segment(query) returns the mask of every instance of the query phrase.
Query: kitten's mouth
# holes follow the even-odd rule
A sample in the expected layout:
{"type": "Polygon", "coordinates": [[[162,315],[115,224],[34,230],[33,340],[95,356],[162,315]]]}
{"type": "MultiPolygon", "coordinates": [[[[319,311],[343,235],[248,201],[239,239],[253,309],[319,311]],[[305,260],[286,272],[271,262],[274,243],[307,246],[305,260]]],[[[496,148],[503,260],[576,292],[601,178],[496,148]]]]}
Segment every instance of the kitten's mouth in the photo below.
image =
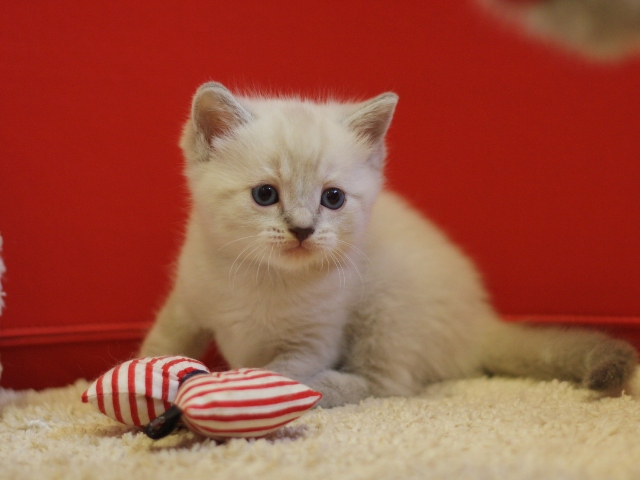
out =
{"type": "Polygon", "coordinates": [[[298,244],[286,249],[285,248],[285,253],[292,256],[297,257],[306,256],[311,254],[312,253],[310,249],[303,243],[298,243],[298,244]]]}

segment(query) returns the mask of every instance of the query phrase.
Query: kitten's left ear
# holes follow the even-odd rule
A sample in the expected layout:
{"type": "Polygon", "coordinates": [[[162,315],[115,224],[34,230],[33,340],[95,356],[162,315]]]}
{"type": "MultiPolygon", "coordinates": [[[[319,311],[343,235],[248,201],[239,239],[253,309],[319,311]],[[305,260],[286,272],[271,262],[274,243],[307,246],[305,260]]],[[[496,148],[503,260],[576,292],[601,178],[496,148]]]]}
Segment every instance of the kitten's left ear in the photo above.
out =
{"type": "Polygon", "coordinates": [[[251,115],[236,99],[226,87],[219,83],[215,82],[210,82],[203,85],[199,88],[194,96],[192,108],[192,118],[196,128],[208,141],[225,135],[240,125],[247,122],[251,119],[251,115]]]}
{"type": "Polygon", "coordinates": [[[229,134],[239,127],[252,119],[252,115],[231,93],[228,89],[218,82],[209,82],[201,86],[196,92],[193,99],[191,119],[186,123],[181,142],[181,146],[187,159],[191,161],[207,161],[214,141],[229,134]]]}
{"type": "Polygon", "coordinates": [[[396,106],[398,101],[398,95],[392,92],[386,92],[357,106],[357,110],[350,115],[346,120],[346,125],[359,136],[365,139],[369,144],[374,145],[379,144],[383,139],[389,127],[396,106]]]}

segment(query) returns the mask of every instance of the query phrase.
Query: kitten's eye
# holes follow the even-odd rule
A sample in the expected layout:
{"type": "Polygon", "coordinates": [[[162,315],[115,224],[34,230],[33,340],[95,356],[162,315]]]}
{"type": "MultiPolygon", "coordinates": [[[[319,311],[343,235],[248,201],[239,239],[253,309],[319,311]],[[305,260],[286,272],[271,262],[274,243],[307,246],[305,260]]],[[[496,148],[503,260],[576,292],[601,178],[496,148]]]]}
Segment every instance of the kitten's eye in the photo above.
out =
{"type": "Polygon", "coordinates": [[[272,205],[278,202],[279,198],[276,188],[270,185],[261,185],[252,189],[252,194],[253,198],[257,204],[263,206],[267,206],[272,205]]]}
{"type": "Polygon", "coordinates": [[[322,205],[330,209],[339,209],[343,205],[345,200],[345,196],[344,192],[339,189],[335,188],[329,188],[322,193],[321,200],[321,205],[322,205]]]}

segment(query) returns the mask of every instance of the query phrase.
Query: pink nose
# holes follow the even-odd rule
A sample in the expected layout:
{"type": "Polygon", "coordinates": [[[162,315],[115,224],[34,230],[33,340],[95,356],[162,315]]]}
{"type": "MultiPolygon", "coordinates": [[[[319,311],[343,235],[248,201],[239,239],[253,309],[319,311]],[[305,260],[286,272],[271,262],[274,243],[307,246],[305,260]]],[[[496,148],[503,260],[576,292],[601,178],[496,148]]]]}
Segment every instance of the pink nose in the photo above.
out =
{"type": "Polygon", "coordinates": [[[314,233],[314,229],[312,228],[302,228],[297,227],[293,228],[290,228],[289,231],[294,234],[299,241],[302,242],[314,233]]]}

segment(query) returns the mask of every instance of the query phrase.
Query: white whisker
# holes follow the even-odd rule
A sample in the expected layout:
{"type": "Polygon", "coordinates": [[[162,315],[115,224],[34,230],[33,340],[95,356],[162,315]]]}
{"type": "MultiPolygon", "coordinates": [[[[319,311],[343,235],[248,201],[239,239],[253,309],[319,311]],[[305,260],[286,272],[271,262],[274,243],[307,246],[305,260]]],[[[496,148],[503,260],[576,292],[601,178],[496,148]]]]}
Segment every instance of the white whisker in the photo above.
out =
{"type": "Polygon", "coordinates": [[[361,296],[359,300],[359,303],[363,299],[365,291],[365,285],[363,277],[358,267],[351,257],[345,252],[339,249],[335,251],[343,257],[341,258],[345,258],[352,264],[356,271],[360,279],[361,285],[361,296]]]}
{"type": "MultiPolygon", "coordinates": [[[[236,269],[236,276],[244,263],[252,254],[260,248],[260,245],[258,245],[248,253],[247,253],[245,257],[241,262],[236,269]]],[[[254,264],[256,260],[257,256],[253,258],[253,260],[247,266],[243,275],[241,282],[243,282],[246,275],[247,270],[249,270],[254,264]]]]}
{"type": "Polygon", "coordinates": [[[343,268],[341,263],[334,253],[330,252],[328,252],[337,268],[339,273],[340,282],[340,286],[341,288],[346,287],[346,275],[343,268]]]}
{"type": "Polygon", "coordinates": [[[273,279],[271,275],[270,268],[270,262],[274,247],[272,244],[271,250],[267,259],[267,273],[271,281],[273,282],[273,279]]]}
{"type": "Polygon", "coordinates": [[[258,236],[259,235],[252,235],[248,236],[236,239],[229,242],[228,242],[219,248],[218,247],[218,251],[233,243],[250,238],[258,236]]]}
{"type": "Polygon", "coordinates": [[[350,281],[352,277],[351,268],[350,270],[344,259],[343,252],[342,252],[338,249],[337,249],[333,251],[334,255],[340,260],[341,260],[341,266],[343,267],[343,271],[345,275],[345,287],[346,285],[346,274],[348,271],[349,275],[349,279],[350,281]]]}
{"type": "MultiPolygon", "coordinates": [[[[246,260],[259,248],[260,248],[260,245],[258,245],[245,255],[244,259],[240,262],[236,268],[234,273],[232,285],[236,284],[235,283],[235,279],[240,269],[246,260]]],[[[254,241],[253,243],[257,242],[258,241],[254,241]]]]}
{"type": "Polygon", "coordinates": [[[262,252],[262,255],[258,263],[258,268],[256,274],[255,283],[256,281],[256,286],[259,286],[258,279],[260,270],[262,265],[262,261],[266,253],[266,251],[268,248],[268,246],[265,246],[262,252]]]}
{"type": "MultiPolygon", "coordinates": [[[[259,267],[258,258],[258,256],[268,247],[266,246],[265,246],[262,251],[261,251],[255,255],[253,259],[248,265],[244,272],[242,277],[241,282],[244,282],[244,279],[246,276],[247,271],[249,270],[257,263],[259,267]]],[[[248,256],[252,254],[253,252],[259,248],[259,246],[253,250],[253,251],[248,254],[248,256]]]]}
{"type": "Polygon", "coordinates": [[[371,263],[371,261],[368,257],[364,252],[354,245],[348,242],[341,240],[337,240],[337,242],[343,244],[347,245],[352,248],[357,252],[361,254],[367,261],[371,263]]]}
{"type": "MultiPolygon", "coordinates": [[[[331,269],[329,259],[327,254],[325,253],[322,260],[324,265],[325,258],[327,262],[327,269],[326,276],[327,276],[331,273],[331,269]]],[[[322,272],[322,269],[321,270],[322,272]]]]}
{"type": "Polygon", "coordinates": [[[234,261],[231,266],[229,272],[229,284],[231,288],[233,288],[232,281],[232,276],[235,264],[246,250],[257,243],[258,241],[259,240],[254,240],[251,242],[241,250],[234,260],[234,261]]]}

